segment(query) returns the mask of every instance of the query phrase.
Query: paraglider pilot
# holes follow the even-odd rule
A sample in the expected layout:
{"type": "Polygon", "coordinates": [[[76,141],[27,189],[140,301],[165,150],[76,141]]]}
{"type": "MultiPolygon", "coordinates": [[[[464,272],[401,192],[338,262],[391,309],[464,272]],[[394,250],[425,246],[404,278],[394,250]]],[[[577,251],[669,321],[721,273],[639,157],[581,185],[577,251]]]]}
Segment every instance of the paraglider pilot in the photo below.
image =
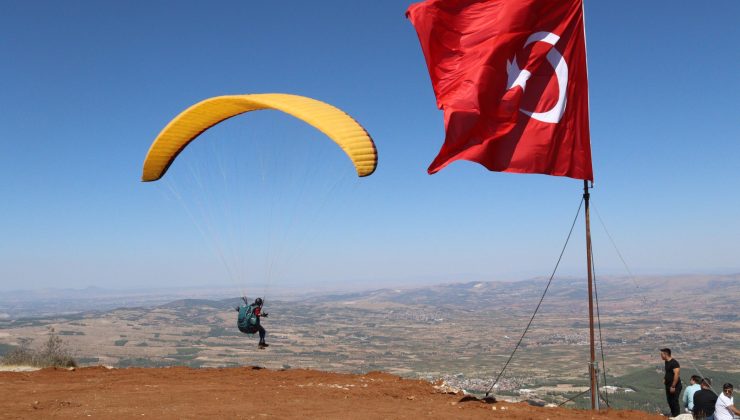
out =
{"type": "Polygon", "coordinates": [[[263,300],[262,298],[255,299],[254,303],[249,304],[247,299],[244,296],[242,299],[245,304],[235,308],[239,313],[237,323],[239,330],[244,333],[249,334],[259,333],[260,340],[258,346],[260,349],[269,346],[265,341],[266,331],[261,325],[260,321],[262,317],[268,317],[268,313],[262,312],[263,300]]]}
{"type": "Polygon", "coordinates": [[[262,348],[269,346],[265,343],[266,331],[261,325],[260,321],[261,317],[269,317],[267,312],[262,313],[262,308],[263,302],[262,298],[257,298],[253,304],[253,311],[257,319],[257,323],[256,324],[260,339],[258,346],[262,348]]]}

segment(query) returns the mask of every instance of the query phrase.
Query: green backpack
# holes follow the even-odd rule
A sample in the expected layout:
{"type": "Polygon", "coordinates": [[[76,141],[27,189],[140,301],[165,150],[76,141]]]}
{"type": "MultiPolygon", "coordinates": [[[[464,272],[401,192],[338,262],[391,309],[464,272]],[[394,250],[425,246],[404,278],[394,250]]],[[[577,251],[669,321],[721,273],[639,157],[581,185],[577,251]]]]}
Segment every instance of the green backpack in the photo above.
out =
{"type": "Polygon", "coordinates": [[[254,312],[254,307],[251,305],[244,306],[239,306],[239,312],[237,322],[238,329],[242,332],[248,334],[253,334],[257,332],[259,323],[259,319],[254,312]]]}

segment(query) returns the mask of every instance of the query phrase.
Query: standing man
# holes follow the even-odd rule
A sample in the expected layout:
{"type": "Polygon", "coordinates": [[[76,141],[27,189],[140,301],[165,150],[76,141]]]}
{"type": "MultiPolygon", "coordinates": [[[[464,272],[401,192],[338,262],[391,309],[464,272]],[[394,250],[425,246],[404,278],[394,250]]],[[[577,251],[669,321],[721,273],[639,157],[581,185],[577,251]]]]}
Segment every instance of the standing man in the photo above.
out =
{"type": "Polygon", "coordinates": [[[671,412],[671,416],[675,417],[681,414],[680,412],[679,397],[682,388],[682,384],[680,380],[680,365],[678,361],[672,357],[670,348],[664,348],[660,350],[661,359],[665,361],[665,369],[664,382],[667,401],[671,412]]]}
{"type": "Polygon", "coordinates": [[[733,386],[730,382],[723,385],[723,392],[719,395],[715,405],[715,411],[714,416],[715,420],[732,420],[735,415],[740,416],[740,410],[734,407],[733,390],[733,386]]]}
{"type": "Polygon", "coordinates": [[[693,397],[694,403],[694,418],[699,419],[714,420],[715,405],[718,397],[711,389],[711,380],[708,378],[703,378],[701,382],[701,389],[695,393],[693,397]]]}

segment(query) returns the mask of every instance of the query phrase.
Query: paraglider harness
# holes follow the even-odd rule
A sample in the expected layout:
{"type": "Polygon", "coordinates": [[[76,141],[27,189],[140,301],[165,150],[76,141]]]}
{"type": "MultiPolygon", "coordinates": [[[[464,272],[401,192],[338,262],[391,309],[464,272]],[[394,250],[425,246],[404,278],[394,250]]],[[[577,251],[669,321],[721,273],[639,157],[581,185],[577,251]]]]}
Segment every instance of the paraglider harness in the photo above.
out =
{"type": "Polygon", "coordinates": [[[240,332],[248,334],[255,334],[258,330],[260,323],[259,318],[255,312],[255,309],[260,307],[249,303],[247,299],[244,296],[242,299],[246,305],[237,307],[238,312],[237,325],[240,332]]]}

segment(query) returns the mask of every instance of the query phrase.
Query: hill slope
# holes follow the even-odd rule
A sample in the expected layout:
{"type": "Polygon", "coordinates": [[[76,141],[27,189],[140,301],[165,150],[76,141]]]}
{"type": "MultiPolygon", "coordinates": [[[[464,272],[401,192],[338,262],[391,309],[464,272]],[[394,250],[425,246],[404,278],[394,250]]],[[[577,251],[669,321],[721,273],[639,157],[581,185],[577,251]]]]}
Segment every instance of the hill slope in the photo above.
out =
{"type": "Polygon", "coordinates": [[[271,370],[256,368],[193,369],[184,367],[113,369],[94,367],[72,371],[52,369],[22,373],[0,372],[0,385],[5,396],[0,403],[0,416],[8,418],[49,417],[66,418],[93,417],[116,418],[120,417],[173,418],[345,418],[361,419],[390,418],[404,419],[431,418],[455,418],[466,419],[489,418],[524,419],[658,419],[663,417],[637,411],[614,411],[593,415],[587,411],[529,406],[525,403],[514,404],[502,402],[488,404],[478,401],[464,401],[462,394],[453,395],[440,392],[429,382],[399,378],[389,374],[374,372],[362,375],[341,374],[307,370],[271,370]]]}

